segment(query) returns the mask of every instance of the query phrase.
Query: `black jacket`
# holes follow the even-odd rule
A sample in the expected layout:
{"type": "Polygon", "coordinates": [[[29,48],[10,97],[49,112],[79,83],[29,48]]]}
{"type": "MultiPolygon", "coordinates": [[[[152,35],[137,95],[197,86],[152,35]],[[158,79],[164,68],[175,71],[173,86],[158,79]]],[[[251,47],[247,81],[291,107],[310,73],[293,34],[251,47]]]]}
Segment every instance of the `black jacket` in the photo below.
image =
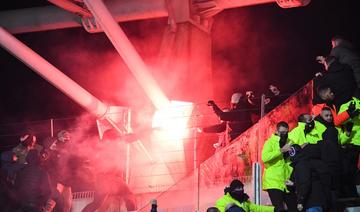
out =
{"type": "Polygon", "coordinates": [[[331,179],[329,170],[327,164],[321,160],[321,145],[317,144],[309,144],[303,148],[300,153],[291,156],[292,165],[294,168],[291,178],[295,183],[298,204],[299,203],[303,204],[306,209],[311,207],[318,206],[322,206],[323,208],[327,208],[329,204],[330,196],[327,194],[330,194],[330,189],[331,179]]]}
{"type": "Polygon", "coordinates": [[[225,131],[226,129],[226,122],[222,122],[222,123],[206,127],[203,128],[203,132],[208,133],[220,133],[225,131]]]}
{"type": "Polygon", "coordinates": [[[356,82],[358,88],[360,88],[360,58],[352,44],[346,41],[343,41],[340,45],[332,49],[330,55],[336,57],[339,61],[342,64],[346,64],[350,66],[353,72],[356,82]]]}
{"type": "Polygon", "coordinates": [[[341,164],[342,164],[341,147],[338,141],[338,133],[336,128],[334,127],[328,127],[322,136],[323,140],[319,142],[320,147],[321,151],[321,159],[328,167],[330,172],[331,178],[331,188],[332,190],[336,190],[340,189],[341,185],[340,186],[341,180],[342,167],[341,164]]]}
{"type": "Polygon", "coordinates": [[[310,159],[304,158],[294,165],[294,170],[293,172],[296,189],[297,199],[298,203],[303,204],[306,209],[311,207],[320,206],[324,208],[328,207],[330,197],[325,194],[330,194],[330,184],[331,182],[329,172],[326,164],[322,161],[318,159],[310,159]]]}
{"type": "MultiPolygon", "coordinates": [[[[353,96],[356,89],[356,82],[354,77],[353,72],[350,66],[345,64],[341,64],[336,61],[330,64],[329,70],[324,72],[322,77],[318,77],[314,80],[315,88],[321,85],[327,85],[331,87],[335,95],[334,103],[337,109],[339,109],[341,105],[349,101],[353,96]]],[[[319,103],[323,103],[320,99],[319,103]]]]}
{"type": "Polygon", "coordinates": [[[237,107],[236,109],[231,109],[230,111],[226,112],[222,111],[217,105],[214,105],[213,108],[215,113],[221,120],[226,121],[229,127],[229,132],[230,140],[233,140],[246,130],[252,125],[250,114],[250,110],[247,103],[245,101],[241,100],[239,101],[241,101],[237,107]]]}
{"type": "Polygon", "coordinates": [[[43,205],[49,199],[51,191],[50,188],[50,181],[48,175],[46,171],[40,167],[40,163],[39,158],[28,160],[29,156],[31,156],[30,151],[26,159],[28,163],[18,174],[15,181],[15,186],[18,199],[20,204],[23,206],[30,205],[28,204],[39,206],[43,205]]]}

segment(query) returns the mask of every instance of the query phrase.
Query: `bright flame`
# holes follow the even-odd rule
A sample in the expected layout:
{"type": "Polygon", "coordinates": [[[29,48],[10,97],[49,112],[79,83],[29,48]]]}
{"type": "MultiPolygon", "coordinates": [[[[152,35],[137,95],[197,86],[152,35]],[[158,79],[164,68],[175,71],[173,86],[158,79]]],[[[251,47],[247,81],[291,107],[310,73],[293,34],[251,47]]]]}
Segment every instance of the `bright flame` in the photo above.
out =
{"type": "Polygon", "coordinates": [[[177,101],[171,100],[169,106],[161,110],[156,111],[153,118],[152,127],[158,129],[162,132],[161,134],[163,139],[171,140],[172,142],[176,141],[177,142],[187,137],[189,131],[187,125],[193,109],[193,103],[189,102],[177,101]]]}

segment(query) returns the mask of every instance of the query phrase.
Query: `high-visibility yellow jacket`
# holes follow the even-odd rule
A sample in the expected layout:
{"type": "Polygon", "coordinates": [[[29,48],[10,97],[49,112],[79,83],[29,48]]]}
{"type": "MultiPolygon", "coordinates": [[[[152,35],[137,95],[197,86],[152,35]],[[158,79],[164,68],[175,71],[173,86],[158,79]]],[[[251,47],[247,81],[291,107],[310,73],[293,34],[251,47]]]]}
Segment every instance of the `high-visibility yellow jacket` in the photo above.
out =
{"type": "MultiPolygon", "coordinates": [[[[348,121],[349,121],[353,122],[353,127],[350,135],[350,139],[349,143],[355,145],[360,146],[360,118],[358,115],[357,117],[348,119],[348,121]]],[[[355,103],[355,107],[356,109],[360,109],[360,99],[353,97],[350,101],[340,106],[339,113],[347,110],[350,104],[350,103],[354,102],[355,103]]]]}
{"type": "Polygon", "coordinates": [[[289,139],[290,139],[292,144],[295,144],[302,145],[305,143],[315,144],[320,140],[322,140],[322,138],[318,136],[318,133],[314,129],[305,135],[304,129],[305,130],[306,123],[300,122],[299,121],[297,126],[289,132],[289,139]]]}
{"type": "Polygon", "coordinates": [[[243,202],[241,203],[235,199],[231,197],[232,196],[228,193],[225,194],[225,195],[216,201],[216,203],[215,207],[217,207],[220,211],[221,212],[225,212],[226,208],[226,206],[230,204],[234,204],[238,206],[244,210],[246,212],[272,212],[274,211],[274,207],[273,206],[269,206],[257,205],[248,201],[243,202]]]}
{"type": "Polygon", "coordinates": [[[288,192],[287,187],[286,189],[285,181],[289,179],[291,174],[292,170],[289,159],[284,159],[282,154],[280,150],[280,144],[279,146],[280,137],[274,134],[265,142],[263,147],[262,154],[262,160],[264,164],[265,168],[263,176],[263,182],[262,186],[263,190],[272,189],[278,189],[283,191],[288,192]]]}

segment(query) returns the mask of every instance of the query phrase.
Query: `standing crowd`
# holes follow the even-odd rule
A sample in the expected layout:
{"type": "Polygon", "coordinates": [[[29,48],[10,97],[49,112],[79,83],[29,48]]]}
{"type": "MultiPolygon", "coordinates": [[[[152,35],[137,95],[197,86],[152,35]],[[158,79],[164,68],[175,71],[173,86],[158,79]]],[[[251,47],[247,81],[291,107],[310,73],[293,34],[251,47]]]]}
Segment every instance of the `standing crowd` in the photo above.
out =
{"type": "Polygon", "coordinates": [[[88,189],[94,191],[93,201],[84,207],[82,211],[87,212],[93,212],[102,207],[106,207],[106,201],[111,201],[111,196],[115,196],[123,201],[128,211],[136,210],[136,206],[135,197],[124,181],[123,176],[123,167],[121,167],[118,155],[123,155],[120,147],[116,141],[120,137],[111,130],[105,131],[102,141],[95,146],[90,148],[86,153],[88,157],[84,156],[84,153],[79,152],[71,141],[71,134],[65,130],[61,130],[55,138],[48,138],[43,141],[41,145],[37,143],[37,137],[30,132],[26,132],[21,136],[19,145],[8,151],[1,153],[0,190],[0,210],[6,212],[49,212],[53,211],[58,212],[70,212],[72,205],[72,195],[73,187],[88,189]]]}
{"type": "MultiPolygon", "coordinates": [[[[325,71],[316,74],[314,84],[313,109],[307,113],[299,114],[297,126],[291,130],[285,121],[278,122],[274,133],[264,144],[261,157],[264,167],[262,182],[262,189],[268,193],[273,206],[267,206],[255,205],[249,201],[242,184],[239,180],[234,180],[224,192],[224,196],[217,201],[215,207],[208,208],[208,212],[215,211],[240,211],[244,212],[255,211],[295,212],[300,211],[312,212],[335,211],[344,211],[338,199],[359,198],[357,186],[357,179],[359,175],[358,163],[360,148],[360,57],[355,53],[355,49],[351,43],[340,37],[334,37],[331,42],[333,47],[328,57],[318,56],[317,61],[324,65],[325,71]]],[[[235,110],[223,111],[211,101],[209,101],[215,112],[223,121],[239,120],[240,112],[235,110]]]]}
{"type": "MultiPolygon", "coordinates": [[[[352,45],[341,37],[333,37],[332,42],[332,50],[328,57],[318,56],[317,61],[324,65],[325,71],[318,74],[314,82],[316,90],[313,100],[313,106],[312,111],[305,114],[299,114],[297,127],[289,131],[289,126],[284,120],[277,123],[275,132],[264,144],[261,157],[264,164],[264,169],[262,186],[270,198],[272,206],[264,206],[251,203],[248,196],[245,192],[243,183],[235,178],[224,190],[224,195],[217,200],[215,207],[209,208],[208,211],[232,212],[237,211],[243,212],[254,211],[265,212],[269,211],[282,212],[308,211],[306,212],[338,211],[338,198],[358,197],[357,187],[358,163],[360,147],[360,57],[355,53],[352,45]]],[[[73,175],[68,174],[77,169],[72,162],[77,160],[69,154],[68,147],[71,139],[69,132],[63,130],[58,133],[56,138],[50,138],[44,141],[41,145],[37,144],[36,136],[29,132],[24,133],[20,138],[20,144],[11,150],[1,154],[0,188],[0,205],[1,211],[63,211],[67,212],[71,210],[73,175]],[[66,158],[67,164],[62,160],[66,158]]],[[[249,91],[245,96],[240,93],[232,94],[230,110],[222,110],[212,101],[208,102],[222,122],[218,125],[202,128],[202,132],[223,132],[217,147],[226,145],[232,141],[259,119],[259,113],[250,108],[259,107],[259,103],[254,97],[253,92],[249,91]]],[[[83,211],[96,211],[110,195],[117,195],[122,197],[129,211],[136,210],[136,204],[134,196],[123,180],[122,171],[117,167],[100,165],[97,169],[93,184],[95,193],[93,202],[87,205],[83,211]]],[[[109,155],[105,148],[111,147],[117,137],[108,132],[104,136],[106,141],[97,147],[94,152],[98,155],[98,160],[109,157],[107,161],[111,161],[120,154],[115,151],[117,155],[109,155]]],[[[267,112],[281,102],[280,90],[272,84],[269,88],[272,94],[265,97],[265,103],[269,106],[267,112]]]]}

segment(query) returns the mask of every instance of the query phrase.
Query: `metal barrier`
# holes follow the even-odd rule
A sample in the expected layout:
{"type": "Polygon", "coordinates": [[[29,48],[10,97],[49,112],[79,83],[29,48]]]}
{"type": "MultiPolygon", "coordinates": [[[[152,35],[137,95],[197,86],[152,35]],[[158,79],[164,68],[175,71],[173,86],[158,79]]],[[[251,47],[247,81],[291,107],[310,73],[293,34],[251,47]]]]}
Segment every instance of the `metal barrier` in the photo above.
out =
{"type": "Polygon", "coordinates": [[[94,195],[94,191],[85,191],[81,192],[76,192],[72,193],[72,207],[71,211],[74,212],[81,212],[82,209],[87,205],[93,201],[94,195]]]}

